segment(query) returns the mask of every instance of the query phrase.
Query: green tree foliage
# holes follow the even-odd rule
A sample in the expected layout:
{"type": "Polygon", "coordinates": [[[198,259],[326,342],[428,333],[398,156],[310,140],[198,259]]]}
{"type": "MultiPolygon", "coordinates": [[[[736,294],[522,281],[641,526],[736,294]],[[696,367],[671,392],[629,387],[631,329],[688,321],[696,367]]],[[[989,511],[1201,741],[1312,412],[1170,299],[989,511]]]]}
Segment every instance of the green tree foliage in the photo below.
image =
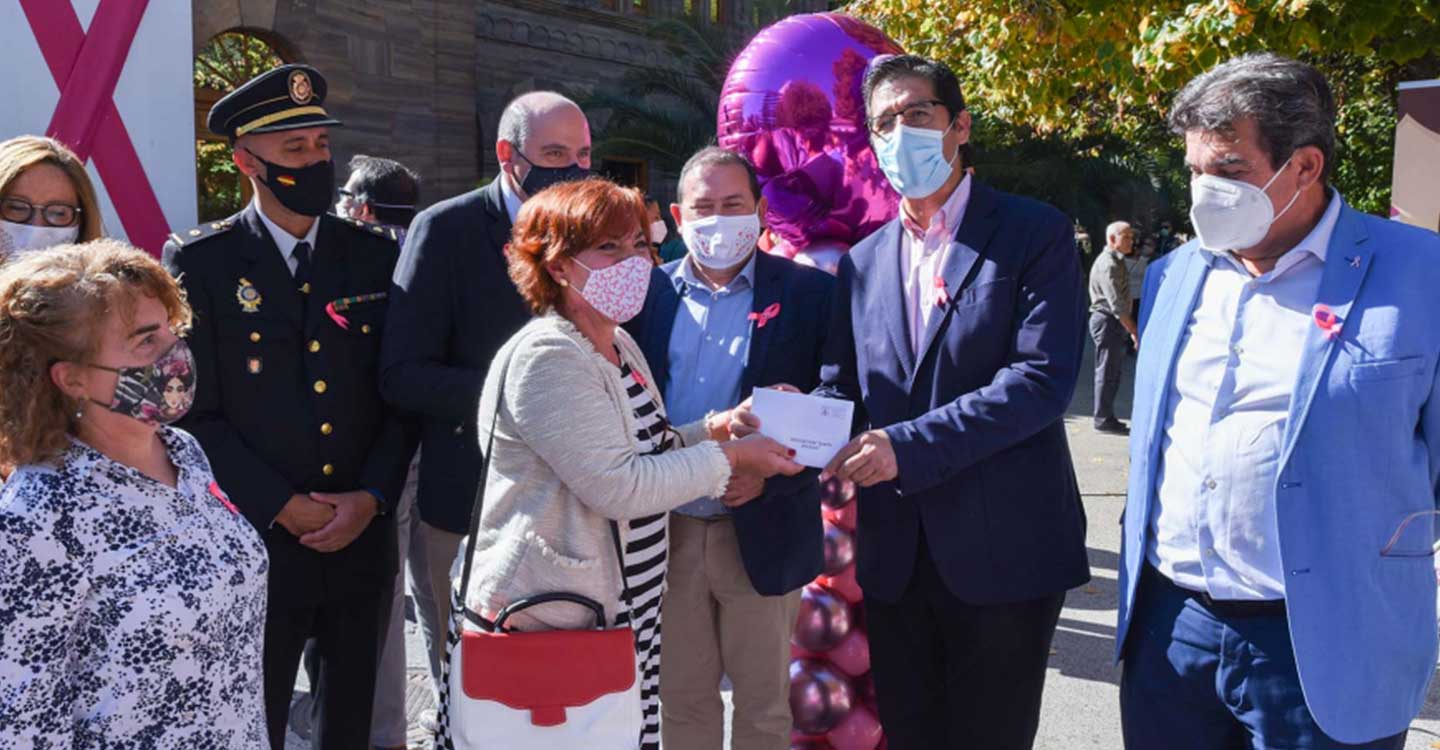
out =
{"type": "Polygon", "coordinates": [[[855,0],[845,9],[875,23],[910,52],[946,60],[961,75],[967,94],[989,121],[1009,123],[1011,146],[1031,139],[1070,151],[1069,158],[1084,160],[1099,145],[1110,161],[1172,173],[1137,172],[1133,177],[1151,182],[1159,196],[1173,196],[1172,214],[1184,210],[1183,174],[1176,175],[1178,139],[1166,130],[1163,119],[1173,94],[1196,75],[1226,59],[1250,51],[1267,50],[1313,62],[1328,75],[1339,101],[1337,185],[1352,203],[1367,211],[1387,210],[1393,152],[1394,103],[1398,81],[1440,75],[1440,4],[1433,0],[855,0]]]}
{"type": "MultiPolygon", "coordinates": [[[[229,32],[215,36],[195,57],[194,82],[199,103],[212,103],[260,73],[284,64],[277,51],[263,40],[255,36],[239,32],[229,32]]],[[[203,133],[196,143],[198,216],[204,222],[232,215],[243,207],[248,195],[246,178],[238,172],[233,163],[229,144],[224,141],[205,137],[203,133]]]]}

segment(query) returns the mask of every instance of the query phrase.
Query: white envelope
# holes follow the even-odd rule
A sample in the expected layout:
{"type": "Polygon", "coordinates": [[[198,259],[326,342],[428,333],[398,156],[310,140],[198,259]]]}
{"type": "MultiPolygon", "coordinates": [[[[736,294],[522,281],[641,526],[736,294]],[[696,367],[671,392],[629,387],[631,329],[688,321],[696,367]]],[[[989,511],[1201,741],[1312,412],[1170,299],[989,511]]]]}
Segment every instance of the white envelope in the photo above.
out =
{"type": "Polygon", "coordinates": [[[854,406],[850,401],[768,389],[757,388],[753,393],[752,411],[759,420],[761,433],[796,451],[795,462],[805,466],[823,469],[836,454],[849,442],[854,406]]]}

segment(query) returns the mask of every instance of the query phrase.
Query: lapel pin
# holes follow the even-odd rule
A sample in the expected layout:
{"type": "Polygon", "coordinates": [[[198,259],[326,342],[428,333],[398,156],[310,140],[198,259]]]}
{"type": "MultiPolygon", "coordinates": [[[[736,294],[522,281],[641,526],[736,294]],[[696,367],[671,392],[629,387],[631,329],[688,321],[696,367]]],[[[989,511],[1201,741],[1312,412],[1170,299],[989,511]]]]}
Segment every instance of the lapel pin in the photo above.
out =
{"type": "Polygon", "coordinates": [[[244,313],[257,313],[263,300],[262,295],[247,278],[240,278],[236,293],[236,298],[244,313]]]}
{"type": "Polygon", "coordinates": [[[251,357],[247,359],[247,371],[252,375],[259,375],[263,370],[263,360],[259,357],[251,357]]]}
{"type": "Polygon", "coordinates": [[[1360,256],[1347,256],[1346,260],[1349,264],[1351,268],[1357,269],[1361,268],[1362,260],[1360,256]]]}
{"type": "Polygon", "coordinates": [[[934,282],[937,292],[937,297],[936,302],[937,306],[942,308],[948,306],[950,302],[950,298],[945,279],[941,276],[936,276],[934,282]]]}
{"type": "Polygon", "coordinates": [[[217,482],[212,481],[209,485],[208,492],[233,514],[238,515],[239,513],[238,509],[228,498],[220,488],[217,482]]]}
{"type": "Polygon", "coordinates": [[[1318,302],[1313,309],[1313,318],[1316,324],[1325,334],[1327,340],[1333,341],[1339,336],[1343,328],[1343,324],[1339,317],[1326,305],[1318,302]]]}
{"type": "Polygon", "coordinates": [[[767,306],[763,311],[749,313],[748,319],[755,322],[757,329],[763,329],[767,323],[777,317],[781,309],[779,302],[767,306]]]}

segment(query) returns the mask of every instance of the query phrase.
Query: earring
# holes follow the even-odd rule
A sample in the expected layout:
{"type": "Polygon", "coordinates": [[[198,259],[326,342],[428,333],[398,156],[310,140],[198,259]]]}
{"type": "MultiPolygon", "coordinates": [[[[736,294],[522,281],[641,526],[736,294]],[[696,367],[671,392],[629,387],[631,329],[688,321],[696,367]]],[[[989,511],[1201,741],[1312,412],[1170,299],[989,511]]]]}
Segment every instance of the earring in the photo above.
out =
{"type": "Polygon", "coordinates": [[[559,281],[559,285],[563,288],[565,288],[569,286],[568,280],[564,279],[560,279],[559,281]]]}
{"type": "Polygon", "coordinates": [[[77,421],[83,419],[83,408],[77,408],[75,414],[75,418],[77,421]]]}

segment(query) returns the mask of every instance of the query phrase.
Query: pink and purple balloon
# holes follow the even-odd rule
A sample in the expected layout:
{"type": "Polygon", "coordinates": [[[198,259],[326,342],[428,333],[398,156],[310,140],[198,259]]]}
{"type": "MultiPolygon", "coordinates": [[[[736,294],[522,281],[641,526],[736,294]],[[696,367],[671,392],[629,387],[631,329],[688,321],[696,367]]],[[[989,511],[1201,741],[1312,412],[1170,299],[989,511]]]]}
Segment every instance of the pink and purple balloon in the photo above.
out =
{"type": "Polygon", "coordinates": [[[822,576],[817,579],[817,583],[838,595],[847,602],[855,604],[861,601],[864,595],[856,579],[855,566],[852,565],[837,576],[822,576]]]}
{"type": "Polygon", "coordinates": [[[823,518],[841,527],[851,531],[855,530],[858,518],[858,503],[852,502],[837,508],[825,508],[822,512],[823,518]]]}
{"type": "Polygon", "coordinates": [[[825,662],[817,660],[794,660],[790,666],[790,688],[789,697],[795,729],[807,735],[824,735],[839,725],[852,710],[855,701],[848,681],[825,662]]]}
{"type": "Polygon", "coordinates": [[[807,262],[823,268],[837,264],[840,254],[896,216],[898,198],[878,166],[868,140],[861,86],[866,69],[876,56],[902,53],[901,48],[877,29],[849,16],[835,12],[791,16],[759,32],[736,58],[722,87],[716,124],[720,145],[745,155],[756,167],[768,205],[767,224],[778,241],[773,251],[790,257],[814,253],[807,262]]]}
{"type": "Polygon", "coordinates": [[[821,501],[827,508],[834,509],[842,508],[854,500],[855,496],[855,487],[853,483],[833,476],[822,485],[821,501]]]}
{"type": "Polygon", "coordinates": [[[851,632],[852,626],[850,605],[838,595],[814,584],[810,584],[803,589],[796,623],[792,637],[793,644],[813,653],[824,653],[835,647],[851,632]]]}
{"type": "Polygon", "coordinates": [[[837,575],[842,572],[853,563],[855,555],[855,546],[853,533],[833,523],[826,521],[824,525],[823,552],[823,573],[830,576],[837,575]]]}
{"type": "Polygon", "coordinates": [[[877,717],[864,705],[855,705],[847,716],[833,729],[827,733],[826,738],[835,750],[875,750],[883,738],[883,730],[877,717]]]}
{"type": "Polygon", "coordinates": [[[853,627],[851,632],[825,655],[840,671],[851,677],[860,677],[868,673],[871,667],[870,652],[866,635],[860,627],[853,627]]]}

